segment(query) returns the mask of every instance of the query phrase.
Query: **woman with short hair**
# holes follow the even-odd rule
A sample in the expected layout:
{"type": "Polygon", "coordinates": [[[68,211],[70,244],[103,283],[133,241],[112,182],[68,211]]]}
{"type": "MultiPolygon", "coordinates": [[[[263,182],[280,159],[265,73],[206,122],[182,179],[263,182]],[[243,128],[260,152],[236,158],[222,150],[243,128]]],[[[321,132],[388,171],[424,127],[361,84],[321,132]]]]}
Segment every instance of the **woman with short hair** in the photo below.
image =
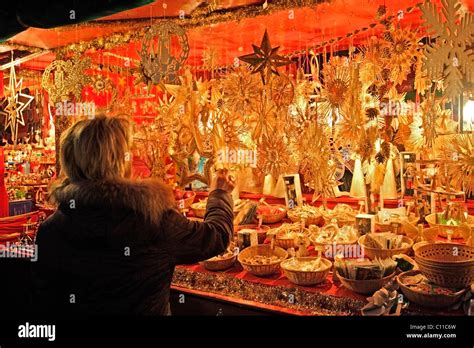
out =
{"type": "Polygon", "coordinates": [[[60,149],[61,180],[51,191],[51,199],[58,207],[57,211],[40,226],[36,241],[38,245],[38,260],[33,267],[35,283],[35,304],[41,314],[52,314],[62,316],[125,315],[170,315],[169,304],[170,286],[175,265],[193,263],[210,258],[224,251],[230,243],[233,233],[233,203],[230,194],[234,186],[226,171],[218,171],[211,187],[204,222],[190,221],[177,211],[172,190],[162,182],[152,179],[136,181],[130,179],[131,167],[131,128],[127,119],[99,117],[91,120],[79,121],[62,134],[60,149]]]}

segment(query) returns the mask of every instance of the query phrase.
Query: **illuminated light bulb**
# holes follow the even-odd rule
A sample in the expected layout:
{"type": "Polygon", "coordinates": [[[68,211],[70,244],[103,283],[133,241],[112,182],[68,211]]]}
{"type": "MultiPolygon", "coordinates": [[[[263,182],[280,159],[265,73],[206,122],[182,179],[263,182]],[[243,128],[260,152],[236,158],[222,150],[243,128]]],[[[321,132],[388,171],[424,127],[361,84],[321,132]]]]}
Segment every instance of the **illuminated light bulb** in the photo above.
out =
{"type": "Polygon", "coordinates": [[[464,126],[465,128],[467,124],[468,130],[474,130],[473,124],[474,122],[474,100],[469,99],[466,103],[463,108],[463,116],[464,126]]]}
{"type": "Polygon", "coordinates": [[[381,148],[381,141],[382,141],[379,137],[375,142],[375,149],[376,153],[380,152],[381,148]]]}

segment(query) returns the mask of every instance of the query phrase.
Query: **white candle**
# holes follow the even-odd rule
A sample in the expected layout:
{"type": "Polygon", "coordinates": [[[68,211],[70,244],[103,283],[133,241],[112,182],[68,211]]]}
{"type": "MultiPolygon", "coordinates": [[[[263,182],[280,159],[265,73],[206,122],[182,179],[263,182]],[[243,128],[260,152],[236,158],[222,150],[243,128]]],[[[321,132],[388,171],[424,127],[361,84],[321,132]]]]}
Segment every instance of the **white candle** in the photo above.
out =
{"type": "Polygon", "coordinates": [[[384,201],[383,192],[383,188],[381,187],[379,191],[379,196],[380,206],[380,210],[382,211],[384,207],[384,201]]]}

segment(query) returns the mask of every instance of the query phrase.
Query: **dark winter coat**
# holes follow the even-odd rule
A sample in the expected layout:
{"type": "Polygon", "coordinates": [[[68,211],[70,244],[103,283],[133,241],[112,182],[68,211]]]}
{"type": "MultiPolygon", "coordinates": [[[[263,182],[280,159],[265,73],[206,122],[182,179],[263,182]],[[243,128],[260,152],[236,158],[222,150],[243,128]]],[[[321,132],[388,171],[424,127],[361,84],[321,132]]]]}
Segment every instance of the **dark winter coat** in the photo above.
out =
{"type": "Polygon", "coordinates": [[[232,236],[233,226],[233,202],[229,194],[221,190],[210,192],[204,222],[189,221],[174,208],[176,204],[170,188],[159,182],[121,180],[116,182],[96,181],[70,185],[55,195],[59,205],[57,211],[41,225],[37,236],[38,260],[33,266],[35,285],[35,306],[40,313],[71,317],[102,315],[169,315],[169,300],[170,286],[175,265],[194,263],[215,256],[225,250],[232,236]]]}

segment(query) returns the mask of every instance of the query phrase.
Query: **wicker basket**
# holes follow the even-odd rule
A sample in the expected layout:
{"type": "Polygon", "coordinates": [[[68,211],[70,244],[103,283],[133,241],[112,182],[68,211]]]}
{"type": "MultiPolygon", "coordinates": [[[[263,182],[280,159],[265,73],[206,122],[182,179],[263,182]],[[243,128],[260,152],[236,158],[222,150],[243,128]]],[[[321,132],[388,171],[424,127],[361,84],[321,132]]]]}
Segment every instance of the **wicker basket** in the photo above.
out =
{"type": "Polygon", "coordinates": [[[364,255],[370,259],[375,259],[376,257],[384,259],[385,258],[390,258],[395,255],[400,254],[407,254],[412,247],[414,243],[412,239],[403,235],[402,240],[403,243],[407,243],[410,245],[406,248],[388,249],[382,249],[367,247],[365,245],[365,241],[366,235],[359,237],[358,243],[363,249],[364,255]]]}
{"type": "Polygon", "coordinates": [[[334,217],[329,217],[323,216],[324,222],[326,224],[332,223],[331,222],[334,218],[337,222],[338,227],[343,227],[347,225],[354,225],[355,223],[355,218],[353,219],[338,219],[334,217]]]}
{"type": "Polygon", "coordinates": [[[436,241],[439,234],[439,227],[429,227],[431,228],[427,228],[423,229],[423,237],[426,241],[435,243],[434,242],[436,241]]]}
{"type": "Polygon", "coordinates": [[[409,287],[404,284],[404,278],[408,276],[413,276],[420,273],[420,271],[415,271],[411,270],[400,274],[397,278],[397,283],[399,284],[401,291],[406,298],[412,302],[424,307],[439,309],[447,308],[451,307],[461,300],[466,291],[465,289],[459,291],[452,295],[438,294],[431,294],[417,291],[409,287]]]}
{"type": "Polygon", "coordinates": [[[327,224],[331,223],[334,220],[336,220],[339,227],[342,227],[348,225],[355,225],[357,211],[345,204],[339,205],[341,204],[337,204],[331,211],[331,209],[323,208],[325,207],[320,205],[319,210],[324,220],[324,223],[327,224]],[[344,218],[338,218],[339,212],[338,208],[343,208],[344,214],[344,218]]]}
{"type": "Polygon", "coordinates": [[[227,269],[233,266],[233,265],[237,259],[237,255],[233,255],[226,258],[222,258],[216,259],[212,258],[201,262],[199,263],[206,269],[212,271],[222,271],[227,269]]]}
{"type": "Polygon", "coordinates": [[[470,229],[474,229],[474,216],[468,214],[467,220],[467,224],[456,226],[444,225],[436,223],[436,215],[435,213],[428,215],[425,218],[425,219],[431,227],[439,227],[440,236],[447,237],[449,233],[447,231],[451,231],[452,233],[451,238],[460,238],[464,236],[469,235],[470,229]]]}
{"type": "MultiPolygon", "coordinates": [[[[274,241],[275,245],[282,248],[286,250],[290,248],[297,248],[296,241],[295,243],[295,238],[281,238],[281,236],[286,233],[284,232],[280,232],[275,235],[275,239],[274,241]]],[[[309,231],[308,229],[304,229],[303,233],[307,239],[310,235],[309,231]]]]}
{"type": "Polygon", "coordinates": [[[366,280],[357,280],[349,279],[342,277],[338,272],[337,275],[344,287],[354,292],[365,295],[370,295],[380,289],[395,276],[395,272],[390,275],[386,277],[380,279],[366,280]]]}
{"type": "Polygon", "coordinates": [[[192,204],[191,204],[190,208],[193,213],[194,216],[198,218],[203,218],[205,214],[206,210],[206,208],[197,208],[199,207],[199,203],[194,203],[192,204]]]}
{"type": "Polygon", "coordinates": [[[272,205],[272,207],[279,208],[280,208],[281,212],[279,214],[269,215],[260,214],[258,215],[262,217],[262,222],[265,224],[273,224],[277,223],[281,221],[285,218],[287,214],[287,210],[285,206],[283,205],[272,205]]]}
{"type": "Polygon", "coordinates": [[[442,243],[438,239],[439,232],[439,228],[437,227],[431,227],[423,230],[423,240],[421,241],[416,242],[412,247],[415,253],[416,253],[416,249],[417,249],[421,246],[432,243],[442,243]]]}
{"type": "Polygon", "coordinates": [[[263,244],[266,238],[267,234],[267,233],[270,229],[269,225],[268,227],[263,225],[259,227],[257,224],[251,224],[249,225],[238,225],[234,226],[234,232],[236,233],[241,230],[244,229],[252,229],[257,230],[258,244],[263,244]]]}
{"type": "MultiPolygon", "coordinates": [[[[392,227],[390,223],[388,224],[379,223],[378,218],[376,215],[375,227],[375,231],[378,232],[390,232],[392,231],[392,227]]],[[[412,225],[415,229],[420,217],[415,216],[412,212],[408,218],[408,222],[411,226],[412,225]]],[[[401,234],[409,234],[404,230],[404,226],[402,224],[401,229],[401,234]]]]}
{"type": "Polygon", "coordinates": [[[415,251],[415,259],[421,272],[432,282],[445,287],[454,288],[463,288],[471,285],[474,281],[474,247],[459,244],[445,243],[429,243],[417,247],[415,251]]]}
{"type": "MultiPolygon", "coordinates": [[[[286,277],[293,283],[299,285],[307,286],[319,284],[325,280],[332,266],[332,262],[326,259],[321,259],[321,262],[324,264],[319,271],[297,271],[288,269],[287,266],[290,261],[290,259],[283,261],[280,265],[286,277]]],[[[311,261],[317,259],[317,257],[302,257],[296,259],[299,261],[311,261]]]]}
{"type": "Polygon", "coordinates": [[[270,245],[258,245],[246,248],[240,252],[238,256],[238,260],[246,271],[254,275],[259,276],[268,276],[278,272],[280,268],[280,263],[287,258],[288,254],[284,249],[277,247],[272,250],[270,245]],[[257,255],[270,256],[276,255],[280,260],[267,264],[263,265],[255,265],[246,263],[241,260],[257,255]]]}
{"type": "Polygon", "coordinates": [[[296,247],[295,243],[293,239],[283,239],[275,238],[275,245],[286,250],[291,248],[295,248],[296,247]]]}
{"type": "MultiPolygon", "coordinates": [[[[333,255],[335,251],[336,251],[340,248],[337,246],[341,246],[354,245],[357,243],[357,238],[354,238],[354,240],[346,242],[342,242],[334,243],[333,242],[327,243],[322,243],[316,242],[315,238],[318,236],[314,234],[312,235],[311,235],[309,239],[311,243],[315,248],[315,250],[320,250],[324,256],[325,257],[331,260],[333,260],[335,255],[333,255]],[[332,251],[328,254],[327,251],[332,251]]],[[[354,258],[355,255],[350,256],[354,258]]]]}
{"type": "Polygon", "coordinates": [[[178,201],[178,207],[180,207],[182,209],[187,209],[191,207],[191,206],[194,202],[195,196],[196,198],[196,194],[195,192],[191,192],[194,194],[192,196],[178,201]],[[182,204],[180,203],[182,200],[182,204]]]}
{"type": "MultiPolygon", "coordinates": [[[[322,223],[323,222],[323,218],[321,214],[317,213],[306,218],[305,222],[305,226],[314,225],[318,225],[322,223]]],[[[301,221],[301,217],[296,214],[295,214],[293,210],[288,210],[287,214],[289,219],[293,222],[299,222],[301,221]]]]}

